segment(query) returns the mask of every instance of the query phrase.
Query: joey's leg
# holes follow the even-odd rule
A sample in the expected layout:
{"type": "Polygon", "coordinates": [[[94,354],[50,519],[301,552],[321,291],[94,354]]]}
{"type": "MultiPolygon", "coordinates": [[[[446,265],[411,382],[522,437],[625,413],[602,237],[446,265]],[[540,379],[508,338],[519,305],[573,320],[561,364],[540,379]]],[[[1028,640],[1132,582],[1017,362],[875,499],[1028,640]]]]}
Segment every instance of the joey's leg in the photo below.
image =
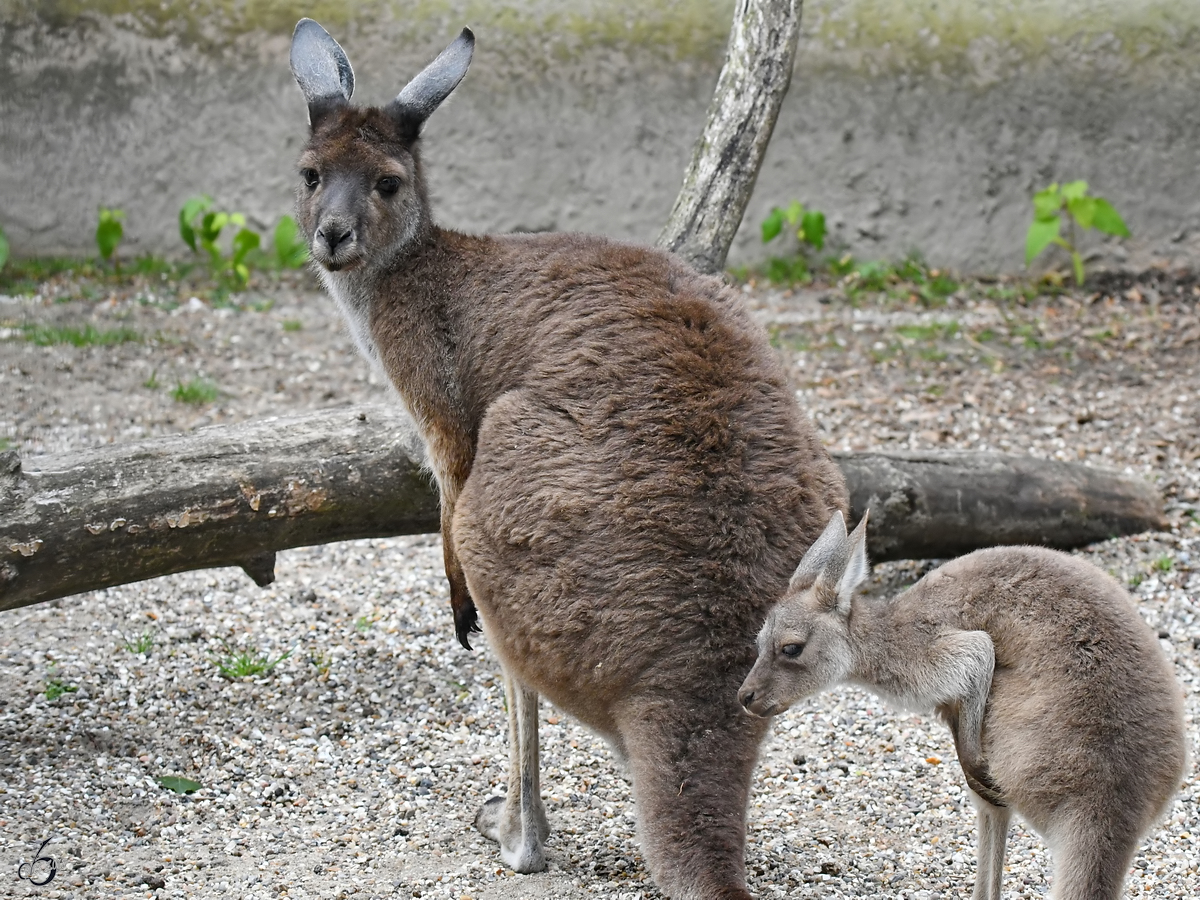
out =
{"type": "Polygon", "coordinates": [[[999,807],[976,795],[972,799],[977,811],[978,830],[977,871],[972,900],[1000,900],[1006,840],[1012,811],[1005,807],[999,807]]]}
{"type": "Polygon", "coordinates": [[[508,709],[510,754],[507,795],[487,800],[476,817],[476,826],[483,835],[499,843],[501,859],[518,873],[542,872],[546,865],[544,843],[550,831],[540,793],[538,726],[538,694],[525,686],[506,671],[505,676],[506,701],[508,709]]]}
{"type": "Polygon", "coordinates": [[[716,685],[708,698],[678,696],[631,703],[619,722],[622,739],[627,749],[641,845],[649,870],[662,891],[674,900],[751,900],[745,881],[745,823],[751,780],[759,745],[767,730],[767,721],[747,716],[736,704],[737,684],[716,685]]]}
{"type": "Polygon", "coordinates": [[[478,621],[477,611],[467,585],[463,569],[457,555],[451,529],[451,522],[453,514],[453,505],[443,497],[441,517],[441,527],[445,570],[450,585],[451,603],[457,639],[464,648],[470,650],[469,634],[481,631],[478,621]]]}
{"type": "Polygon", "coordinates": [[[1079,798],[1056,809],[1043,835],[1052,855],[1053,871],[1050,895],[1051,900],[1120,900],[1123,894],[1123,885],[1141,839],[1146,817],[1119,805],[1130,798],[1092,797],[1079,798]]]}

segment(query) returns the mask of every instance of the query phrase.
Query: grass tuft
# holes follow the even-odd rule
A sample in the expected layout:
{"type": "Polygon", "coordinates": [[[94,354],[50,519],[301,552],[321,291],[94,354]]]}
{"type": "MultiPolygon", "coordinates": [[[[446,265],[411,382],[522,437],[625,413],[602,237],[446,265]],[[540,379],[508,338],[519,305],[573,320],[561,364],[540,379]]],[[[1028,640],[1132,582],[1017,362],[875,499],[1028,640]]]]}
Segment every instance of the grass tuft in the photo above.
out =
{"type": "Polygon", "coordinates": [[[272,661],[269,654],[260,653],[247,650],[234,650],[227,642],[221,641],[226,653],[218,658],[210,658],[211,662],[216,666],[221,676],[231,680],[241,678],[252,677],[269,673],[282,662],[291,656],[291,649],[272,661]]]}
{"type": "Polygon", "coordinates": [[[186,382],[177,383],[176,387],[171,391],[171,395],[176,401],[194,405],[201,405],[213,402],[219,397],[219,390],[215,383],[207,379],[193,379],[186,382]]]}

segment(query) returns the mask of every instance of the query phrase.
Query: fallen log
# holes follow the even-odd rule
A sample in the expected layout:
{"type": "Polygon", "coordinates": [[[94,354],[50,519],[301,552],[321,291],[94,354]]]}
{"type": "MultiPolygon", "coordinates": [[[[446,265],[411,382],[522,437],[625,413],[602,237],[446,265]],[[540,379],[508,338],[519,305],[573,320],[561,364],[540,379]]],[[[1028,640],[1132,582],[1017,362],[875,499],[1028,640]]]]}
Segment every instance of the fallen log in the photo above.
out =
{"type": "Polygon", "coordinates": [[[1104,469],[1013,454],[954,451],[833,453],[846,478],[855,520],[869,507],[868,549],[872,560],[951,558],[983,547],[1004,544],[1033,544],[1062,549],[1076,548],[1108,538],[1168,528],[1160,495],[1145,480],[1104,469]]]}
{"type": "MultiPolygon", "coordinates": [[[[424,450],[411,419],[397,409],[334,410],[225,426],[98,450],[38,458],[22,464],[15,450],[0,454],[0,610],[17,608],[77,593],[194,569],[240,565],[261,587],[272,582],[278,550],[328,542],[439,531],[439,509],[435,489],[423,468],[424,450]]],[[[952,453],[835,453],[846,474],[855,518],[871,507],[870,552],[874,560],[947,557],[997,543],[1038,543],[1067,549],[1114,536],[1165,527],[1160,497],[1144,480],[1079,465],[998,454],[952,453]]]]}

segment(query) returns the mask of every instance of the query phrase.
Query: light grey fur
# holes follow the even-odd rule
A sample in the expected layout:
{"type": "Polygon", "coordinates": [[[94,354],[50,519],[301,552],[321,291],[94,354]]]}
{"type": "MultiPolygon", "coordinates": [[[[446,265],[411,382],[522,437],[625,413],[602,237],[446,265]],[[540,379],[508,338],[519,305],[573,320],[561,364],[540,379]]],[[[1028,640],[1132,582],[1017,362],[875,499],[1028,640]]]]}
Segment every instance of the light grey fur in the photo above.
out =
{"type": "Polygon", "coordinates": [[[866,576],[865,521],[849,537],[837,517],[814,547],[819,558],[803,560],[784,598],[770,611],[758,638],[758,659],[738,694],[743,705],[755,715],[777,715],[795,702],[841,682],[854,682],[910,710],[935,712],[950,726],[978,815],[979,841],[974,900],[999,900],[1006,835],[1012,811],[1019,812],[1046,841],[1056,864],[1052,896],[1058,900],[1116,900],[1139,841],[1162,814],[1179,785],[1186,765],[1181,690],[1152,633],[1140,617],[1129,594],[1109,576],[1076,557],[1041,548],[1011,547],[979,551],[941,566],[893,600],[870,601],[852,594],[866,576]]]}

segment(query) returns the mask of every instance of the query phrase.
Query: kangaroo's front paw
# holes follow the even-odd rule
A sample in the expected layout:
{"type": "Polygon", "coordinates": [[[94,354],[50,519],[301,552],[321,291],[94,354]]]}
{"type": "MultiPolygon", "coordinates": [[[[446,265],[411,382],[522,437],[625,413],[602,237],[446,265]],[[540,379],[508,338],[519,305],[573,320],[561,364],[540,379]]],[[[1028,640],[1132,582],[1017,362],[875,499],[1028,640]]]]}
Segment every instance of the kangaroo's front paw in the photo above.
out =
{"type": "Polygon", "coordinates": [[[483,835],[499,844],[501,859],[516,872],[526,874],[543,871],[546,867],[544,843],[549,831],[544,813],[536,809],[527,810],[524,816],[518,805],[509,805],[506,797],[498,796],[488,799],[479,810],[475,820],[475,826],[483,835]]]}

